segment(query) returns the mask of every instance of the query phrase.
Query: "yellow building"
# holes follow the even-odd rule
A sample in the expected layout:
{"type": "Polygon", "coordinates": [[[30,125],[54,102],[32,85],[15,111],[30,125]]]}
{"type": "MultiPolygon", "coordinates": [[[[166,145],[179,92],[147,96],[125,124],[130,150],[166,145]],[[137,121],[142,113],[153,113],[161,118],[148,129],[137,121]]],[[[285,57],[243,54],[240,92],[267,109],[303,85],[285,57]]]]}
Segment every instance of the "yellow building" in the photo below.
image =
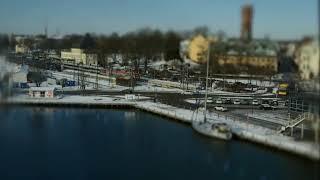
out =
{"type": "Polygon", "coordinates": [[[69,51],[61,51],[61,59],[63,59],[65,61],[73,63],[73,60],[75,64],[93,65],[97,65],[97,55],[95,54],[91,54],[85,53],[83,49],[75,48],[71,48],[71,50],[69,51]]]}
{"type": "Polygon", "coordinates": [[[255,40],[248,43],[235,39],[231,39],[224,42],[218,42],[211,46],[211,61],[212,59],[211,68],[217,73],[228,73],[232,74],[244,73],[260,75],[270,75],[276,73],[278,69],[278,58],[277,53],[279,48],[276,43],[268,40],[255,40]]]}
{"type": "Polygon", "coordinates": [[[208,46],[210,42],[214,42],[214,38],[206,38],[202,35],[197,35],[190,39],[187,50],[187,58],[197,63],[205,63],[207,58],[207,54],[208,46]]]}
{"type": "Polygon", "coordinates": [[[29,48],[23,44],[17,44],[15,47],[15,52],[18,53],[22,53],[23,54],[28,52],[29,50],[29,48]]]}
{"type": "Polygon", "coordinates": [[[227,65],[232,66],[236,68],[240,71],[244,71],[249,73],[262,74],[271,74],[277,72],[278,66],[277,56],[273,55],[231,55],[225,54],[227,55],[222,55],[218,56],[217,60],[220,67],[226,67],[227,65]]]}

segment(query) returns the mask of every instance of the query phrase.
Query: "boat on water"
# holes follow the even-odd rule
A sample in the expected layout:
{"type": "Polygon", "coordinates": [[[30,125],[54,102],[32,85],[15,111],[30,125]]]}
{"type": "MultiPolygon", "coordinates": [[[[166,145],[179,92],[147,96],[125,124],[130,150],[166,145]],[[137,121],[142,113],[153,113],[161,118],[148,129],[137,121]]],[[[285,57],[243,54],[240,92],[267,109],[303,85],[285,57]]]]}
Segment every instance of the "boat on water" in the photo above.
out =
{"type": "Polygon", "coordinates": [[[206,136],[223,140],[231,140],[232,138],[232,133],[231,129],[226,123],[218,122],[211,123],[207,122],[194,122],[193,121],[192,126],[197,132],[206,136]]]}
{"type": "MultiPolygon", "coordinates": [[[[209,64],[210,58],[209,60],[210,54],[210,44],[209,42],[208,47],[207,62],[206,81],[206,88],[204,106],[204,111],[203,109],[204,115],[204,121],[202,122],[196,121],[192,121],[192,126],[194,130],[195,130],[201,134],[211,137],[220,139],[225,140],[230,140],[232,137],[232,132],[230,127],[225,123],[219,122],[220,121],[210,122],[206,121],[207,110],[208,92],[208,82],[209,68],[209,64]]],[[[196,111],[198,112],[199,108],[198,107],[196,111]]]]}

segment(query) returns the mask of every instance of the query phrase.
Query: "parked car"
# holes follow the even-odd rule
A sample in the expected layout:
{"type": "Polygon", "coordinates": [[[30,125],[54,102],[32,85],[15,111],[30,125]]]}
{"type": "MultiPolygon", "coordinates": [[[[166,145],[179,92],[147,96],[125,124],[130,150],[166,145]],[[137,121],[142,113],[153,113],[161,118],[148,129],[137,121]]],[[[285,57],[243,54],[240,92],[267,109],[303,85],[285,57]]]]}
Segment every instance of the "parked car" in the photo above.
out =
{"type": "Polygon", "coordinates": [[[239,99],[237,99],[233,101],[233,104],[238,105],[242,104],[241,103],[239,99]]]}
{"type": "Polygon", "coordinates": [[[266,110],[271,110],[272,108],[273,107],[268,104],[261,104],[259,107],[259,109],[266,110]]]}
{"type": "Polygon", "coordinates": [[[232,99],[229,98],[225,99],[225,104],[231,104],[231,100],[232,99]]]}
{"type": "Polygon", "coordinates": [[[222,104],[223,103],[221,99],[218,99],[214,102],[217,104],[222,104]]]}
{"type": "Polygon", "coordinates": [[[257,100],[253,100],[252,103],[252,105],[259,105],[259,101],[257,100]]]}
{"type": "Polygon", "coordinates": [[[224,112],[228,110],[226,107],[220,106],[215,106],[214,108],[215,110],[224,112]]]}
{"type": "Polygon", "coordinates": [[[181,94],[186,95],[192,95],[194,93],[192,91],[188,90],[186,91],[182,91],[181,94]]]}
{"type": "Polygon", "coordinates": [[[271,104],[273,105],[271,106],[278,106],[278,104],[279,104],[277,100],[273,100],[271,104]]]}

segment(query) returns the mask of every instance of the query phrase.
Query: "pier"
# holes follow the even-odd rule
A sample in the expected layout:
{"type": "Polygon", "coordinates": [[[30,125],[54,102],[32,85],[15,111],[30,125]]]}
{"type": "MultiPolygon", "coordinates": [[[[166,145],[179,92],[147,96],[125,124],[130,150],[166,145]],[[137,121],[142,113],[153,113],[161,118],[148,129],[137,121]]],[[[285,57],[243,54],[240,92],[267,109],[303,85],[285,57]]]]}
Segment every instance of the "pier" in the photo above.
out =
{"type": "MultiPolygon", "coordinates": [[[[133,108],[145,111],[172,119],[181,122],[186,123],[191,125],[193,121],[202,121],[204,116],[202,111],[197,112],[160,103],[152,102],[150,98],[144,97],[139,97],[139,99],[133,100],[129,100],[122,96],[68,96],[61,98],[32,98],[25,96],[18,96],[16,97],[12,97],[0,103],[1,104],[6,106],[11,105],[44,106],[82,107],[95,108],[133,108]]],[[[291,137],[280,134],[278,131],[255,125],[248,123],[242,120],[227,116],[223,116],[208,111],[207,116],[207,122],[219,121],[228,124],[231,128],[233,135],[240,139],[260,144],[283,151],[289,152],[306,158],[318,161],[320,160],[320,145],[313,142],[297,141],[291,137]]]]}

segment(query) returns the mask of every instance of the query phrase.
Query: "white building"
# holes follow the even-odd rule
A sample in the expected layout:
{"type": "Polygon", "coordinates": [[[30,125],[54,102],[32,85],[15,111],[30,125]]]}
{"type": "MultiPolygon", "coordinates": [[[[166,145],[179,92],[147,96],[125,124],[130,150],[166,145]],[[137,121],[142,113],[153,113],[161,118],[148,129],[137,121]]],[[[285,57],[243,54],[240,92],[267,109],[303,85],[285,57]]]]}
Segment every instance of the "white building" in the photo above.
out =
{"type": "Polygon", "coordinates": [[[297,55],[296,62],[299,68],[299,71],[301,79],[306,80],[312,79],[315,77],[319,76],[319,42],[315,40],[310,42],[309,42],[302,45],[298,51],[297,55]]]}
{"type": "Polygon", "coordinates": [[[18,71],[20,72],[17,72],[12,75],[12,81],[15,83],[27,83],[27,72],[22,71],[18,71]]]}
{"type": "Polygon", "coordinates": [[[85,53],[83,49],[75,48],[71,48],[71,50],[69,51],[61,51],[61,59],[70,63],[81,64],[94,66],[97,65],[98,61],[98,57],[97,54],[95,54],[85,53]]]}
{"type": "Polygon", "coordinates": [[[17,69],[16,69],[14,73],[12,73],[11,80],[15,85],[20,87],[21,84],[25,84],[27,83],[27,79],[28,71],[29,67],[27,65],[24,65],[20,66],[16,66],[17,69]]]}
{"type": "Polygon", "coordinates": [[[27,53],[29,50],[30,49],[26,46],[22,44],[17,44],[15,47],[15,53],[27,53]]]}
{"type": "Polygon", "coordinates": [[[29,95],[30,97],[41,98],[54,98],[55,91],[55,87],[30,87],[29,91],[29,95]]]}

